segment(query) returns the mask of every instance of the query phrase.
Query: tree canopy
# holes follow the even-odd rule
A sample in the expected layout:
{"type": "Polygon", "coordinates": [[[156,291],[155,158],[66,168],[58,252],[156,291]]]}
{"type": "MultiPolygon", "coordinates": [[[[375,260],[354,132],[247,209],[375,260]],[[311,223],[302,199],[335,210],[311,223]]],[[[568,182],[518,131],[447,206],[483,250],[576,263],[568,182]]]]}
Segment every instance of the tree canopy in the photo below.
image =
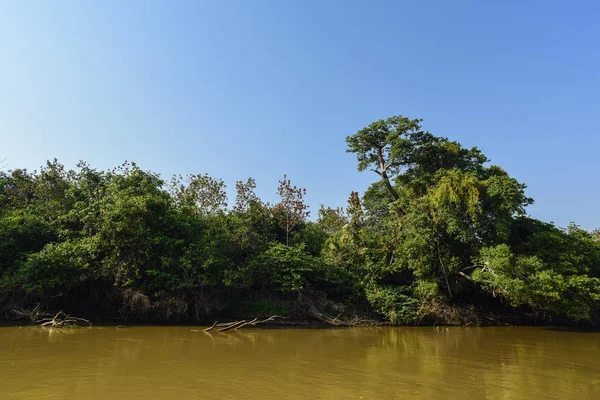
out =
{"type": "Polygon", "coordinates": [[[110,171],[99,171],[82,162],[72,171],[55,160],[32,172],[22,169],[0,171],[0,308],[7,310],[40,304],[47,308],[66,309],[96,318],[134,318],[144,321],[201,321],[209,315],[276,311],[300,318],[318,317],[331,322],[334,315],[366,315],[396,324],[437,323],[492,323],[499,321],[600,323],[600,234],[571,225],[563,229],[527,216],[527,207],[534,201],[525,194],[526,186],[494,164],[476,147],[466,148],[459,143],[421,129],[421,120],[397,116],[375,122],[347,137],[348,152],[355,154],[359,171],[374,171],[374,181],[362,196],[352,191],[346,207],[322,206],[311,221],[304,199],[308,190],[296,187],[285,175],[279,186],[280,203],[266,204],[255,195],[255,179],[237,182],[234,206],[228,208],[225,182],[201,173],[175,177],[167,183],[158,175],[127,162],[110,171]]]}

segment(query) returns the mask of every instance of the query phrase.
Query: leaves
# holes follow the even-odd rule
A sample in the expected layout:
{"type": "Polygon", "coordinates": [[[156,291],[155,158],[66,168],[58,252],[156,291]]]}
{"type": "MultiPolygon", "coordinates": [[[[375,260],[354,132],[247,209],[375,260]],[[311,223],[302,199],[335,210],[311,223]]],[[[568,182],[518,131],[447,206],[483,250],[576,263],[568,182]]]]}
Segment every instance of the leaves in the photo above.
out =
{"type": "Polygon", "coordinates": [[[225,190],[225,185],[223,181],[211,177],[206,174],[200,175],[189,174],[184,177],[180,175],[173,177],[170,184],[170,192],[175,201],[178,206],[187,208],[193,212],[203,215],[214,214],[220,212],[224,212],[227,207],[227,196],[225,190]]]}
{"type": "Polygon", "coordinates": [[[126,303],[121,309],[130,310],[135,297],[139,304],[168,304],[177,298],[179,313],[193,308],[197,318],[214,293],[225,293],[227,298],[249,296],[256,291],[289,298],[316,292],[359,308],[368,306],[391,323],[414,323],[424,310],[440,313],[475,308],[534,314],[546,320],[557,317],[579,322],[600,320],[600,233],[588,232],[573,224],[564,229],[527,217],[525,208],[534,201],[526,196],[526,187],[498,166],[490,165],[483,152],[421,129],[422,120],[396,116],[370,124],[346,139],[348,151],[356,155],[358,170],[373,170],[378,177],[362,196],[352,191],[346,209],[321,206],[315,221],[310,221],[305,189],[294,186],[285,174],[278,187],[279,203],[263,203],[255,193],[255,179],[237,182],[234,207],[228,210],[225,182],[205,174],[175,175],[168,185],[156,174],[128,161],[109,171],[97,171],[82,161],[71,171],[54,159],[33,173],[26,170],[0,171],[0,298],[42,302],[70,301],[96,304],[90,296],[114,296],[126,303]]]}
{"type": "Polygon", "coordinates": [[[264,272],[270,277],[270,281],[276,286],[277,290],[288,292],[297,292],[308,287],[309,277],[318,267],[319,261],[306,253],[304,245],[294,246],[289,246],[275,242],[270,244],[266,250],[253,261],[255,268],[264,272]]]}

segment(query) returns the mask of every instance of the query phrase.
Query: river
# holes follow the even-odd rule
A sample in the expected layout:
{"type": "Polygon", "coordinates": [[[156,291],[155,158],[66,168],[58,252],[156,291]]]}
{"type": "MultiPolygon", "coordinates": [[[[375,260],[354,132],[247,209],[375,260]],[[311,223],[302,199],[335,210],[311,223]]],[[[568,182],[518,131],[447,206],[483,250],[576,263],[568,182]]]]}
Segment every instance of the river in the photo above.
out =
{"type": "Polygon", "coordinates": [[[546,328],[513,327],[501,328],[367,328],[345,329],[250,329],[226,333],[208,333],[197,327],[135,327],[120,329],[113,327],[55,330],[13,327],[0,329],[0,399],[237,399],[444,399],[600,399],[600,333],[579,333],[546,328]]]}

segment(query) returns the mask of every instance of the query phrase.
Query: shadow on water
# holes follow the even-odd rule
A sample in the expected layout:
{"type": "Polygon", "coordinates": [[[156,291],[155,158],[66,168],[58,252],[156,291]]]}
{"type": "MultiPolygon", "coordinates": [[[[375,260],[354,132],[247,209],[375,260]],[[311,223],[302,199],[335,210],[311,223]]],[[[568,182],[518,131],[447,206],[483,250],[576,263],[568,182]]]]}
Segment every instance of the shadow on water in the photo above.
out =
{"type": "Polygon", "coordinates": [[[559,332],[578,333],[585,333],[596,334],[600,333],[600,327],[581,327],[561,326],[548,326],[550,327],[546,327],[540,328],[546,330],[559,332]]]}

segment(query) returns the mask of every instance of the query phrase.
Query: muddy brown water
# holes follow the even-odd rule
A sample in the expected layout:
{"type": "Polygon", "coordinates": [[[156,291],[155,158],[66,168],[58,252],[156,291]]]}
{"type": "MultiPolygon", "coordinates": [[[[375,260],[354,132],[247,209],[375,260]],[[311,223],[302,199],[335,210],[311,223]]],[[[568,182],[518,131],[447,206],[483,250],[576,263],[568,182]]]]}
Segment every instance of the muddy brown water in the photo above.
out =
{"type": "Polygon", "coordinates": [[[251,399],[550,399],[600,399],[600,333],[567,332],[548,328],[377,328],[338,329],[250,329],[226,333],[206,333],[199,327],[134,327],[123,329],[106,327],[66,330],[10,327],[0,329],[0,399],[251,399]]]}

